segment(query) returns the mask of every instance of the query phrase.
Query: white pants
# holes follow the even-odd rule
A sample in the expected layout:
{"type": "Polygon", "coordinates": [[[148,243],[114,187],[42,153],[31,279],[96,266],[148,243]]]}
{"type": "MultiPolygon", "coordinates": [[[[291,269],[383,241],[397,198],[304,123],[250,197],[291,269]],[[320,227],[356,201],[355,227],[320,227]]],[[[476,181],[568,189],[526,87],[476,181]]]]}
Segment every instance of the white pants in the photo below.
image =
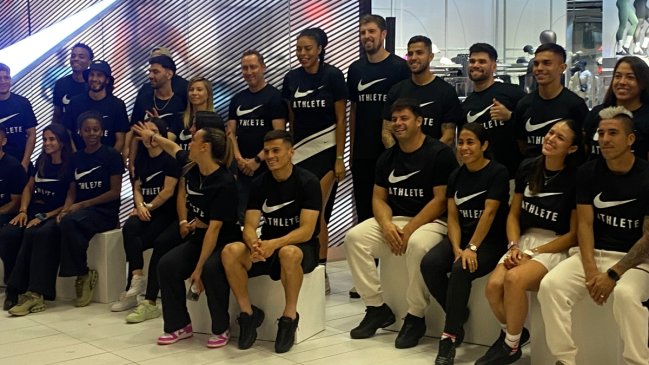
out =
{"type": "MultiPolygon", "coordinates": [[[[546,332],[546,341],[551,352],[557,359],[568,365],[576,364],[577,349],[572,336],[571,310],[574,304],[580,300],[591,300],[585,285],[585,277],[580,254],[576,253],[562,262],[547,274],[542,281],[538,295],[546,332]]],[[[648,265],[644,264],[639,267],[628,270],[617,283],[608,300],[613,300],[612,304],[614,317],[624,344],[623,359],[630,365],[645,365],[649,364],[648,331],[649,312],[641,303],[649,299],[649,271],[645,271],[648,265]]],[[[602,272],[606,271],[623,257],[625,253],[600,250],[595,250],[595,258],[598,269],[602,272]]],[[[597,322],[597,317],[591,319],[597,322]]],[[[599,335],[594,332],[593,336],[599,335]]]]}
{"type": "MultiPolygon", "coordinates": [[[[393,254],[389,247],[385,242],[381,227],[373,217],[360,223],[348,231],[344,244],[346,255],[356,289],[366,306],[381,306],[383,302],[381,285],[377,268],[374,261],[375,258],[381,259],[393,254]]],[[[420,264],[423,256],[443,239],[447,232],[447,228],[444,222],[436,221],[421,226],[410,236],[405,254],[409,284],[406,293],[406,298],[408,305],[408,313],[419,317],[423,317],[430,300],[429,293],[420,271],[420,264]]],[[[401,228],[410,221],[412,217],[396,216],[392,221],[395,225],[401,228]]]]}

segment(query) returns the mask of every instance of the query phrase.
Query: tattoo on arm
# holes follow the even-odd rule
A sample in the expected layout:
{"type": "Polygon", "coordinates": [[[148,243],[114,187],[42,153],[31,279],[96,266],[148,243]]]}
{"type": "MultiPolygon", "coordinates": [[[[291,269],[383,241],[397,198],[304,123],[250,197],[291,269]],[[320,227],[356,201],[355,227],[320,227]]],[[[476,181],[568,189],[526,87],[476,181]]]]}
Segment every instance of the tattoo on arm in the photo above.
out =
{"type": "Polygon", "coordinates": [[[643,224],[643,234],[639,240],[635,243],[629,251],[615,266],[617,271],[620,275],[635,266],[636,266],[649,258],[649,216],[645,216],[643,224]]]}

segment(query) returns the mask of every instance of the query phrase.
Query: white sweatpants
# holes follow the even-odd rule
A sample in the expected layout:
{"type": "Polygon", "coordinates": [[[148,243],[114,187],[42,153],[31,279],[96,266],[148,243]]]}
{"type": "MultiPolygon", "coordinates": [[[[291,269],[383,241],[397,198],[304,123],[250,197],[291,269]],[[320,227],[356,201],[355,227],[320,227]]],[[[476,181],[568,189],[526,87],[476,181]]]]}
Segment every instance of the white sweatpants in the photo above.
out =
{"type": "MultiPolygon", "coordinates": [[[[557,359],[568,365],[576,365],[577,348],[572,337],[571,311],[574,304],[580,300],[591,300],[585,285],[585,277],[580,254],[576,253],[562,262],[547,274],[542,281],[538,295],[546,332],[546,339],[549,349],[557,359]]],[[[649,296],[649,265],[643,264],[638,268],[634,268],[627,271],[618,282],[608,300],[613,300],[612,304],[614,317],[619,329],[624,345],[623,357],[628,365],[647,365],[649,361],[648,330],[649,312],[642,304],[649,296]]],[[[595,258],[598,269],[603,272],[607,270],[623,257],[624,253],[600,250],[595,250],[595,258]]],[[[592,318],[593,322],[598,319],[592,318]]]]}
{"type": "MultiPolygon", "coordinates": [[[[375,258],[381,259],[393,254],[385,242],[381,228],[373,217],[360,223],[348,231],[344,243],[346,255],[356,289],[366,306],[379,306],[383,305],[382,291],[378,271],[374,261],[375,258]]],[[[419,317],[423,317],[430,300],[430,295],[422,277],[420,269],[420,263],[424,255],[444,238],[447,232],[447,228],[444,222],[435,221],[421,226],[410,236],[405,253],[409,284],[406,293],[406,298],[408,305],[408,313],[419,317]]],[[[401,228],[410,221],[412,217],[397,216],[392,219],[394,224],[401,228]]]]}

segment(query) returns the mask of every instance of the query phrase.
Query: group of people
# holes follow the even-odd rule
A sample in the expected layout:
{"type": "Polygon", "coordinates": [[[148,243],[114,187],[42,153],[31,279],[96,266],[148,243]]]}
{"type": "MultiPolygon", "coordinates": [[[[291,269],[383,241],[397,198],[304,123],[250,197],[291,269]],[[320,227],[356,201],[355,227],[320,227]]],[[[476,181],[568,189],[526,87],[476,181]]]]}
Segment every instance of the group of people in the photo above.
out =
{"type": "Polygon", "coordinates": [[[571,307],[586,294],[599,305],[614,297],[613,309],[625,345],[624,358],[631,364],[644,364],[649,357],[646,301],[649,297],[649,253],[649,189],[649,131],[644,117],[649,100],[649,65],[630,55],[617,61],[604,104],[589,111],[583,100],[561,85],[567,55],[562,47],[551,42],[536,49],[533,69],[538,88],[527,95],[516,85],[495,82],[497,51],[487,43],[475,43],[469,50],[469,76],[476,90],[461,104],[452,86],[431,72],[433,49],[431,39],[420,34],[409,39],[406,61],[385,50],[386,22],[380,15],[363,15],[358,26],[364,55],[350,66],[347,77],[336,67],[325,62],[326,34],[319,28],[307,28],[298,35],[294,52],[301,66],[286,73],[281,91],[266,82],[264,56],[257,50],[244,51],[239,63],[247,87],[232,97],[226,122],[214,112],[211,82],[203,78],[181,79],[167,48],[155,47],[149,60],[149,82],[140,89],[129,121],[123,101],[113,95],[114,81],[109,63],[95,59],[88,45],[75,44],[70,59],[72,74],[56,82],[53,123],[43,129],[43,149],[32,167],[36,120],[27,100],[11,92],[10,68],[0,63],[0,217],[0,252],[8,285],[4,309],[17,316],[45,310],[44,299],[53,300],[55,278],[76,275],[77,307],[89,304],[98,273],[87,266],[86,251],[92,235],[117,227],[122,174],[126,168],[132,181],[134,208],[122,229],[130,275],[126,288],[111,310],[132,310],[125,319],[132,324],[163,316],[164,332],[157,342],[166,346],[193,335],[185,300],[205,292],[213,326],[207,347],[221,347],[229,342],[228,296],[231,290],[240,307],[238,348],[252,347],[265,312],[249,300],[247,278],[264,274],[283,283],[286,304],[277,329],[276,352],[290,351],[300,318],[296,306],[303,275],[326,263],[328,236],[325,208],[335,181],[344,178],[346,107],[350,100],[351,165],[358,224],[347,233],[344,245],[354,284],[353,292],[368,306],[364,319],[349,333],[353,339],[367,338],[396,321],[393,312],[383,300],[376,262],[391,255],[404,256],[409,285],[404,291],[409,308],[394,345],[398,348],[415,347],[426,332],[425,312],[432,295],[447,314],[435,364],[453,364],[456,347],[462,344],[472,280],[490,274],[485,295],[503,331],[478,364],[508,364],[517,361],[530,333],[523,327],[528,307],[526,291],[538,289],[549,348],[560,364],[574,364],[577,350],[571,338],[571,307]],[[148,273],[144,273],[143,251],[153,247],[148,273]],[[163,311],[156,305],[160,291],[163,311]],[[191,283],[186,296],[185,279],[191,283]]]}

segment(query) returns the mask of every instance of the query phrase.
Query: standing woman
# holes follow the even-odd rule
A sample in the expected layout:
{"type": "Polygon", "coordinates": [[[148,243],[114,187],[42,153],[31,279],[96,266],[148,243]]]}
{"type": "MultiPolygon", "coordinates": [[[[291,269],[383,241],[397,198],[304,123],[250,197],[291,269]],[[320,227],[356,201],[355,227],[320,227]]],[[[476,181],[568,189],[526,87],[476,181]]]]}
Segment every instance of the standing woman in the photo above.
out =
{"type": "Polygon", "coordinates": [[[298,35],[296,46],[296,56],[301,66],[288,72],[284,78],[282,92],[289,105],[289,124],[295,140],[293,163],[315,174],[320,181],[323,206],[320,216],[320,231],[319,235],[320,251],[319,256],[321,264],[326,264],[328,244],[328,231],[324,212],[324,208],[329,199],[335,179],[341,181],[345,176],[344,156],[346,125],[346,108],[347,90],[343,73],[337,68],[324,62],[325,48],[328,42],[326,33],[321,28],[307,28],[298,35]]]}
{"type": "Polygon", "coordinates": [[[195,215],[191,222],[183,222],[181,229],[190,232],[187,241],[174,248],[162,257],[158,265],[158,274],[162,297],[164,328],[165,333],[158,338],[158,344],[163,345],[171,344],[193,335],[191,320],[187,311],[184,279],[190,278],[192,290],[196,293],[206,292],[212,323],[213,336],[208,339],[207,347],[220,347],[226,345],[229,340],[229,323],[228,306],[230,289],[220,259],[222,248],[228,243],[241,240],[241,231],[237,221],[237,189],[234,177],[227,167],[232,160],[232,148],[223,130],[208,127],[200,129],[193,135],[188,152],[181,150],[179,146],[140,124],[134,126],[133,130],[141,139],[156,143],[166,152],[176,158],[180,165],[184,165],[184,173],[180,180],[181,187],[179,194],[186,192],[187,210],[195,215]]]}
{"type": "Polygon", "coordinates": [[[75,304],[78,307],[86,306],[90,303],[98,275],[97,271],[87,267],[87,251],[90,239],[97,233],[104,232],[118,227],[121,185],[124,168],[121,154],[111,147],[102,145],[101,140],[104,134],[102,114],[92,111],[81,113],[77,120],[79,133],[85,144],[85,148],[76,152],[73,157],[74,179],[70,184],[64,206],[57,218],[61,231],[61,259],[59,276],[64,277],[77,276],[75,284],[77,298],[75,304]]]}
{"type": "Polygon", "coordinates": [[[581,157],[581,133],[573,120],[563,120],[555,123],[545,136],[541,156],[523,161],[517,173],[515,185],[515,192],[507,220],[507,237],[509,241],[509,250],[501,259],[489,279],[486,289],[486,295],[492,309],[502,328],[499,337],[483,357],[475,363],[479,365],[495,364],[509,364],[521,358],[520,345],[526,342],[529,333],[523,326],[527,313],[528,304],[526,291],[530,290],[537,291],[542,278],[561,261],[566,258],[568,248],[576,245],[576,199],[575,195],[576,169],[581,157]],[[539,215],[542,210],[545,214],[539,215]]]}
{"type": "Polygon", "coordinates": [[[192,136],[190,129],[193,125],[196,112],[201,111],[206,111],[213,112],[214,110],[213,94],[212,83],[204,77],[195,77],[189,81],[187,107],[183,115],[183,128],[178,137],[177,142],[183,150],[187,150],[192,136]]]}
{"type": "Polygon", "coordinates": [[[36,163],[33,176],[30,177],[22,193],[19,213],[11,222],[0,230],[0,242],[19,247],[18,253],[13,271],[7,282],[5,305],[11,314],[18,316],[45,310],[44,299],[53,300],[55,296],[55,283],[59,264],[60,246],[60,231],[55,218],[63,207],[69,185],[72,180],[72,150],[70,137],[63,125],[53,123],[44,128],[42,151],[36,163]],[[18,294],[23,294],[18,302],[18,294]]]}
{"type": "Polygon", "coordinates": [[[431,249],[423,258],[421,264],[421,272],[428,289],[446,312],[446,319],[435,364],[440,365],[452,364],[455,356],[455,347],[463,341],[464,334],[463,325],[469,315],[467,307],[473,280],[486,275],[494,268],[506,248],[505,241],[505,225],[509,195],[508,169],[501,164],[486,157],[485,152],[489,145],[485,128],[480,123],[471,123],[463,126],[459,134],[457,146],[463,165],[454,171],[449,178],[446,194],[448,199],[448,235],[447,239],[431,249]]]}

